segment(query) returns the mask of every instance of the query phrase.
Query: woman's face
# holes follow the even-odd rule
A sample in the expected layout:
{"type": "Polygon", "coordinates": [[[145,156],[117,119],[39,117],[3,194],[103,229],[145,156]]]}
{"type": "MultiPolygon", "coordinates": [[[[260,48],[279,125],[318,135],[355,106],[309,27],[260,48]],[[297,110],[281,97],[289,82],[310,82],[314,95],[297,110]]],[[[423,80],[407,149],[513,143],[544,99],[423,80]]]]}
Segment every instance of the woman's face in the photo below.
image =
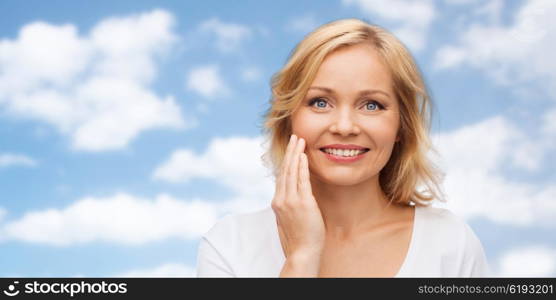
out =
{"type": "Polygon", "coordinates": [[[316,77],[301,104],[291,117],[293,133],[306,140],[305,152],[308,157],[311,175],[329,184],[340,185],[354,185],[371,179],[378,174],[388,161],[397,138],[399,123],[399,106],[395,97],[390,72],[376,52],[370,45],[361,44],[342,48],[333,52],[327,56],[318,70],[316,77]],[[359,148],[366,152],[354,150],[340,152],[336,150],[343,147],[359,148]]]}

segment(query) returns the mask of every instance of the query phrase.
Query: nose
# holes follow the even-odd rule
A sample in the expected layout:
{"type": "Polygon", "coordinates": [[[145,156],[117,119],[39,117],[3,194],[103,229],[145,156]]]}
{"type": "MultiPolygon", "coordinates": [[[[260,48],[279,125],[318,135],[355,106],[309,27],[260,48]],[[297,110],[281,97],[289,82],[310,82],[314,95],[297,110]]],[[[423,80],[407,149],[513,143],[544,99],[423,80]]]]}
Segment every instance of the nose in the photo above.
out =
{"type": "Polygon", "coordinates": [[[339,110],[338,114],[335,116],[333,121],[329,129],[333,133],[340,134],[341,136],[345,136],[356,135],[360,134],[360,129],[358,125],[357,126],[357,121],[353,115],[353,112],[349,109],[342,109],[344,110],[339,110]]]}

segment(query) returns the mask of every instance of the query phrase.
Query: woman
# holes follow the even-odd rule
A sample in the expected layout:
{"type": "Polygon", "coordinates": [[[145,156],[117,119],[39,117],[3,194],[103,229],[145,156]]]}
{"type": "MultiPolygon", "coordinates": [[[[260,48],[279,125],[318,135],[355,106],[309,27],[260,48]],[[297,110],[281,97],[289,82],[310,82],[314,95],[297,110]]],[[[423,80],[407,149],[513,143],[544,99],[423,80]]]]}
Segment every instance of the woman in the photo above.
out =
{"type": "Polygon", "coordinates": [[[265,126],[271,142],[267,155],[274,168],[276,180],[275,194],[270,208],[253,213],[224,217],[201,239],[198,256],[198,277],[226,277],[449,277],[487,276],[488,267],[481,243],[467,224],[447,210],[430,206],[434,199],[441,200],[438,185],[439,174],[425,157],[430,145],[427,133],[430,120],[430,103],[423,80],[408,50],[392,35],[381,28],[355,19],[347,19],[326,24],[308,35],[295,49],[286,65],[273,77],[271,107],[267,113],[265,126]]]}

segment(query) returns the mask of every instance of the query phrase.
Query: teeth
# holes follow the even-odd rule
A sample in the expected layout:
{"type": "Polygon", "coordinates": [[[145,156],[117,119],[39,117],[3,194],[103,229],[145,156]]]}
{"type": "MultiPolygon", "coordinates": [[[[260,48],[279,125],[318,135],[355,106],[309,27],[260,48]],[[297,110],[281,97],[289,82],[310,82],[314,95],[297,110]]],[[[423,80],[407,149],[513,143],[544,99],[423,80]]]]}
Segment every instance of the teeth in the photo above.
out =
{"type": "Polygon", "coordinates": [[[363,150],[359,150],[351,149],[352,150],[344,149],[333,149],[328,148],[324,149],[325,152],[336,156],[351,157],[356,156],[366,151],[363,150]]]}

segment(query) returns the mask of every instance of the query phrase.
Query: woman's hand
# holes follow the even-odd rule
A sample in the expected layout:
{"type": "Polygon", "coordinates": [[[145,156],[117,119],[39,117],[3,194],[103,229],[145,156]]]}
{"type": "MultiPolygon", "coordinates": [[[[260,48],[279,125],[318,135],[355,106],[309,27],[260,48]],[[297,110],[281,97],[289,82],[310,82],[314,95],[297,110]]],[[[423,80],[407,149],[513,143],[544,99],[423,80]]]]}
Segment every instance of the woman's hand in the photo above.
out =
{"type": "Polygon", "coordinates": [[[307,156],[304,152],[305,140],[292,134],[280,172],[276,182],[276,191],[272,203],[272,208],[275,214],[282,248],[286,257],[286,261],[280,276],[294,276],[309,277],[318,275],[320,260],[325,240],[325,227],[320,210],[311,189],[307,156]]]}

